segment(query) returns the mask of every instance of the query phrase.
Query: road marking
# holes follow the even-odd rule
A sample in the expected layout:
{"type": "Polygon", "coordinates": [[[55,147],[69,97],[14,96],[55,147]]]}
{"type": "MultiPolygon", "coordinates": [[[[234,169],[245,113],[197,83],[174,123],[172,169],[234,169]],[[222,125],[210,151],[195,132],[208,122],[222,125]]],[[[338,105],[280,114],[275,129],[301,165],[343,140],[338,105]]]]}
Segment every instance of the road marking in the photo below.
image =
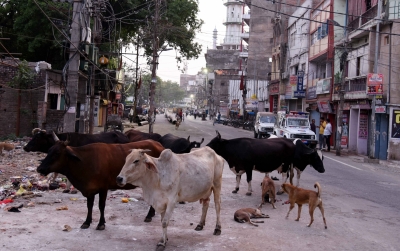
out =
{"type": "Polygon", "coordinates": [[[356,167],[345,163],[329,157],[325,156],[324,157],[324,158],[328,158],[329,159],[337,162],[350,167],[355,169],[358,170],[362,171],[362,169],[356,167]]]}

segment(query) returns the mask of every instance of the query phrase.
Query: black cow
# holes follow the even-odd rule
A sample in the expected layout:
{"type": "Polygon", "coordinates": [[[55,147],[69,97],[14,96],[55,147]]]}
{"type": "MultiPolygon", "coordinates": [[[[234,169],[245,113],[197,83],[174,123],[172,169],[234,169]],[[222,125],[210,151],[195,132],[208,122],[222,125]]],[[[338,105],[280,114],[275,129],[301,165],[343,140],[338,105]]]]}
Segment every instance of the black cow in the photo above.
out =
{"type": "Polygon", "coordinates": [[[151,139],[158,142],[161,137],[161,135],[157,133],[147,133],[132,129],[130,130],[125,132],[124,134],[129,138],[130,142],[135,142],[148,139],[151,139]]]}
{"type": "Polygon", "coordinates": [[[306,163],[311,164],[318,172],[324,172],[323,164],[316,151],[309,148],[305,149],[301,146],[302,142],[300,140],[299,146],[295,145],[291,140],[284,138],[266,139],[238,138],[230,140],[223,139],[217,130],[217,136],[213,139],[207,145],[224,158],[228,163],[232,172],[236,173],[236,187],[233,193],[237,193],[239,189],[240,179],[241,175],[245,172],[247,177],[248,187],[247,195],[251,195],[252,191],[251,184],[253,168],[258,171],[264,173],[271,172],[282,166],[282,171],[287,171],[292,163],[301,167],[306,163]]]}
{"type": "MultiPolygon", "coordinates": [[[[108,132],[97,134],[66,133],[56,134],[58,138],[62,141],[68,141],[68,145],[75,147],[82,146],[93,143],[121,143],[119,144],[130,143],[129,138],[122,133],[115,131],[111,131],[113,132],[108,132]]],[[[33,135],[33,137],[23,149],[28,152],[35,151],[43,152],[44,153],[48,153],[48,151],[55,143],[55,142],[51,133],[46,133],[45,131],[41,131],[33,135]]]]}
{"type": "Polygon", "coordinates": [[[187,139],[178,137],[174,135],[170,134],[166,134],[159,139],[159,141],[163,146],[164,148],[173,150],[171,151],[178,154],[183,153],[189,153],[192,148],[200,148],[200,147],[204,140],[202,137],[202,141],[200,143],[195,141],[191,142],[190,141],[190,135],[187,139]]]}

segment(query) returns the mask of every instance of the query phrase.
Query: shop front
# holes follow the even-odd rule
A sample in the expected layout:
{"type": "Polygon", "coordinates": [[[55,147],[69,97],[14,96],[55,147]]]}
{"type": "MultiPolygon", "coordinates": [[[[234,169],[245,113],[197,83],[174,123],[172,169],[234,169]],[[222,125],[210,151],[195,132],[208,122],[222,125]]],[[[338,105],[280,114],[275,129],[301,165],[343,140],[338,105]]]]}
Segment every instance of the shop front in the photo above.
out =
{"type": "Polygon", "coordinates": [[[268,86],[269,100],[269,111],[276,112],[278,111],[279,95],[279,80],[278,82],[272,83],[268,86]]]}

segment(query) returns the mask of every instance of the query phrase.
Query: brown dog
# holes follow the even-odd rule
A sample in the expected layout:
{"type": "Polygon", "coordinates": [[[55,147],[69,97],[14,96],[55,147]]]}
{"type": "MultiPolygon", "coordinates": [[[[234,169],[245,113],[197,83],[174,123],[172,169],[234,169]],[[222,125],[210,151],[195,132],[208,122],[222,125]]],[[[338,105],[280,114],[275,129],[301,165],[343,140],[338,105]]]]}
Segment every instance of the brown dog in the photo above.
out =
{"type": "Polygon", "coordinates": [[[262,190],[262,201],[260,205],[259,204],[259,209],[261,209],[262,205],[265,204],[266,200],[266,198],[267,194],[269,198],[274,209],[276,209],[275,204],[274,206],[275,198],[275,185],[272,179],[267,176],[265,176],[262,183],[261,182],[262,190]]]}
{"type": "Polygon", "coordinates": [[[14,144],[7,143],[3,142],[1,142],[0,145],[0,155],[2,155],[2,151],[5,150],[9,152],[9,154],[10,156],[12,152],[11,151],[15,149],[15,148],[14,144]]]}
{"type": "Polygon", "coordinates": [[[261,213],[260,209],[250,208],[244,208],[237,210],[234,214],[234,220],[240,223],[243,223],[248,222],[253,225],[258,227],[258,225],[254,223],[264,223],[264,221],[253,221],[250,219],[255,218],[269,218],[269,216],[262,213],[261,213]]]}
{"type": "Polygon", "coordinates": [[[286,218],[288,218],[290,212],[294,207],[295,202],[298,206],[298,217],[295,221],[299,221],[302,207],[303,204],[309,204],[309,211],[311,219],[310,224],[309,222],[308,227],[310,227],[314,220],[313,216],[314,210],[318,207],[321,211],[325,227],[327,230],[327,226],[324,214],[324,210],[321,197],[321,189],[320,185],[317,181],[314,186],[318,190],[317,192],[310,190],[302,189],[287,183],[282,184],[282,188],[285,193],[289,194],[290,207],[288,212],[286,218]]]}

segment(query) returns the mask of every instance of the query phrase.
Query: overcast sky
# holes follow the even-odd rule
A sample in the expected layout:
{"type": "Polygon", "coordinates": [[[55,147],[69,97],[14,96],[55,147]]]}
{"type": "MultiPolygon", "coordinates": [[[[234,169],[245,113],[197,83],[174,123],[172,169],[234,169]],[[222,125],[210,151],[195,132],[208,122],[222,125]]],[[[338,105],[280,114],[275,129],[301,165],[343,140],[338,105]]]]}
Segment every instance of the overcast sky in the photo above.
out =
{"type": "MultiPolygon", "coordinates": [[[[217,29],[218,33],[217,45],[220,44],[224,37],[225,33],[225,26],[223,25],[226,15],[226,8],[223,4],[223,0],[199,0],[200,11],[197,16],[204,21],[201,31],[198,33],[195,41],[202,45],[202,51],[197,60],[192,60],[188,61],[188,65],[187,74],[195,74],[202,69],[200,68],[206,66],[204,55],[207,50],[207,47],[212,50],[212,33],[215,27],[217,29]]],[[[177,64],[175,59],[176,51],[165,51],[161,53],[159,61],[159,66],[156,74],[163,80],[170,80],[179,83],[181,71],[177,69],[177,64]]]]}

